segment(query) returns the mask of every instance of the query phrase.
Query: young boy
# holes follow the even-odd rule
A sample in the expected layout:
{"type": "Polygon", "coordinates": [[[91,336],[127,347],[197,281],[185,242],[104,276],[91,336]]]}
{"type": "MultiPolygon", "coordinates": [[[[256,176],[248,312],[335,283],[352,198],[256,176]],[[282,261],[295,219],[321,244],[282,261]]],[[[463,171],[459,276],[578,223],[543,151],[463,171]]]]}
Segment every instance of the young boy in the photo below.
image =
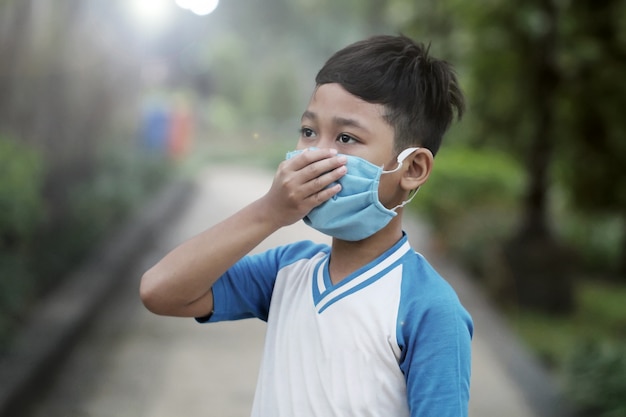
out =
{"type": "Polygon", "coordinates": [[[302,119],[297,151],[289,153],[279,167],[268,193],[248,206],[173,250],[145,274],[141,283],[141,298],[148,309],[157,314],[194,317],[202,323],[256,317],[268,322],[266,342],[252,414],[259,417],[406,416],[443,417],[466,416],[468,407],[472,321],[452,289],[419,254],[411,249],[401,224],[403,207],[428,178],[443,135],[456,115],[463,115],[463,98],[450,65],[430,57],[424,47],[403,36],[377,36],[348,46],[331,57],[317,75],[315,89],[302,119]],[[294,243],[255,255],[246,255],[270,234],[300,220],[333,237],[331,247],[307,241],[294,243]]]}

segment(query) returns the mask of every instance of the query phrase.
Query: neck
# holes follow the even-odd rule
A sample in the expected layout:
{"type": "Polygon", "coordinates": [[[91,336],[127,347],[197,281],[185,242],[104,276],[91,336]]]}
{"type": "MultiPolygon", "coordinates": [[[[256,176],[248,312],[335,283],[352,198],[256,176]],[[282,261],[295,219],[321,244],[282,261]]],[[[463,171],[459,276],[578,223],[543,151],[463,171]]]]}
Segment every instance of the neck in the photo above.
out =
{"type": "Polygon", "coordinates": [[[398,215],[383,229],[371,236],[363,240],[354,242],[333,238],[329,266],[329,270],[332,283],[336,284],[340,282],[349,275],[376,259],[401,239],[402,235],[401,221],[398,215]]]}

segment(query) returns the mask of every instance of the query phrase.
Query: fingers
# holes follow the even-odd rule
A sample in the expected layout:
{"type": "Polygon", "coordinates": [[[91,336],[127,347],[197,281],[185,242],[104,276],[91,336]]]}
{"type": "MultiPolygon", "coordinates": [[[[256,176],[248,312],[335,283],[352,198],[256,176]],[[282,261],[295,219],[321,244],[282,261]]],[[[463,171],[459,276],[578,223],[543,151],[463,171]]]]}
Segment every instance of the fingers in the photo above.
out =
{"type": "Polygon", "coordinates": [[[337,151],[333,149],[317,149],[315,150],[307,150],[293,158],[292,164],[290,168],[294,173],[302,198],[313,198],[319,201],[318,204],[326,200],[339,191],[341,187],[337,184],[329,186],[347,173],[345,165],[347,161],[346,157],[342,155],[337,155],[337,151]]]}
{"type": "Polygon", "coordinates": [[[335,182],[341,178],[347,171],[346,165],[342,165],[311,179],[302,186],[303,193],[307,196],[307,199],[314,199],[316,203],[315,205],[318,205],[330,198],[341,190],[341,185],[335,182]]]}
{"type": "Polygon", "coordinates": [[[336,150],[326,149],[309,149],[281,163],[268,196],[273,201],[272,205],[275,209],[275,215],[280,217],[276,220],[282,224],[290,224],[304,217],[310,210],[326,201],[339,192],[342,188],[337,182],[347,171],[346,164],[348,159],[343,155],[337,155],[336,150]]]}
{"type": "MultiPolygon", "coordinates": [[[[328,148],[319,149],[315,149],[307,148],[300,153],[289,160],[290,166],[294,171],[299,171],[305,168],[312,170],[311,164],[313,164],[316,162],[323,161],[337,156],[337,150],[328,148]]],[[[322,172],[319,172],[318,175],[319,176],[322,172]]]]}
{"type": "Polygon", "coordinates": [[[262,198],[266,203],[268,216],[274,224],[280,227],[291,224],[303,218],[315,207],[325,202],[341,190],[341,186],[335,182],[347,173],[347,158],[330,149],[309,149],[281,163],[269,191],[262,198]]]}

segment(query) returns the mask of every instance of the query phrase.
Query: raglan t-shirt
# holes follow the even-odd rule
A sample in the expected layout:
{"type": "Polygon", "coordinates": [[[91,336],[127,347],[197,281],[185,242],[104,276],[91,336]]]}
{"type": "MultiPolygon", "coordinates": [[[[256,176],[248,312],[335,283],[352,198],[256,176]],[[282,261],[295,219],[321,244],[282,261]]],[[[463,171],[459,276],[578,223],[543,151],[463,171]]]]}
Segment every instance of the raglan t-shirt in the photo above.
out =
{"type": "Polygon", "coordinates": [[[448,283],[428,263],[424,257],[411,248],[406,235],[380,257],[333,286],[328,269],[330,246],[303,241],[245,257],[237,263],[214,284],[214,311],[208,320],[212,322],[256,317],[267,322],[266,340],[252,412],[252,417],[325,417],[342,416],[401,417],[405,416],[450,417],[467,416],[470,373],[470,345],[473,329],[471,318],[448,283]]]}

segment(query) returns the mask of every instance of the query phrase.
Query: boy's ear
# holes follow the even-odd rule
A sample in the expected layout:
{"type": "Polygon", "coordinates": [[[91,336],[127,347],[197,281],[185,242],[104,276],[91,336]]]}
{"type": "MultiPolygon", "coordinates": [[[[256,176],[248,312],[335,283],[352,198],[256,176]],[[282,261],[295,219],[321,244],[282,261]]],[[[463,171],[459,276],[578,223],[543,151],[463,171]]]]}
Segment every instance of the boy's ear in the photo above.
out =
{"type": "Polygon", "coordinates": [[[407,167],[402,177],[401,182],[402,188],[408,191],[416,189],[426,182],[432,170],[434,159],[432,152],[426,148],[419,148],[408,157],[405,161],[407,167]]]}

